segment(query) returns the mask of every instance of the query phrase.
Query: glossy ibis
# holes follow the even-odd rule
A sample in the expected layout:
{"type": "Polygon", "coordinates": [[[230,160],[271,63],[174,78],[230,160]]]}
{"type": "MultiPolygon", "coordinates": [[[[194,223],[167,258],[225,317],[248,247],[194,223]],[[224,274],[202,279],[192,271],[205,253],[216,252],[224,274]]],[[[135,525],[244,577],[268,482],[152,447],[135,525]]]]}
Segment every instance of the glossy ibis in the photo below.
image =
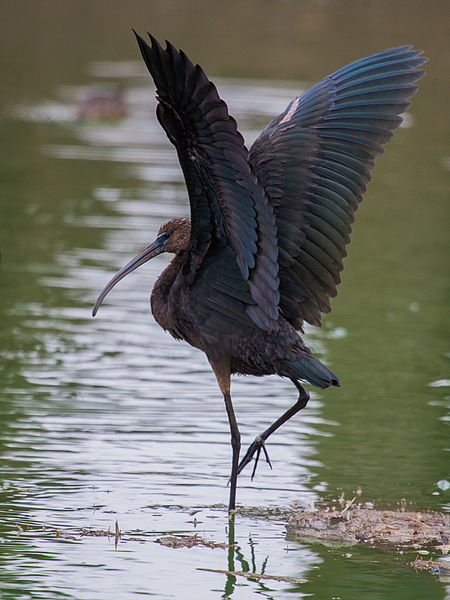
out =
{"type": "Polygon", "coordinates": [[[313,356],[299,335],[304,321],[320,327],[322,314],[330,311],[329,298],[335,296],[354,216],[377,157],[383,152],[382,145],[390,139],[417,88],[415,84],[425,73],[418,68],[427,60],[409,45],[383,50],[344,66],[293,100],[282,113],[267,126],[248,151],[226,104],[201,68],[168,42],[165,49],[150,35],[151,46],[136,34],[143,58],[157,88],[157,118],[176,149],[188,189],[191,218],[176,218],[161,226],[155,241],[144,249],[112,278],[96,300],[93,315],[110,289],[127,274],[163,251],[176,255],[159,277],[151,294],[151,310],[157,322],[177,339],[182,339],[206,353],[224,398],[231,431],[232,458],[229,509],[235,509],[237,476],[256,454],[254,472],[262,449],[270,465],[264,443],[269,436],[307,404],[309,396],[301,381],[322,388],[339,384],[339,378],[313,356]],[[255,440],[239,463],[240,437],[230,395],[230,376],[237,373],[261,376],[275,373],[292,381],[299,393],[297,402],[255,440]]]}

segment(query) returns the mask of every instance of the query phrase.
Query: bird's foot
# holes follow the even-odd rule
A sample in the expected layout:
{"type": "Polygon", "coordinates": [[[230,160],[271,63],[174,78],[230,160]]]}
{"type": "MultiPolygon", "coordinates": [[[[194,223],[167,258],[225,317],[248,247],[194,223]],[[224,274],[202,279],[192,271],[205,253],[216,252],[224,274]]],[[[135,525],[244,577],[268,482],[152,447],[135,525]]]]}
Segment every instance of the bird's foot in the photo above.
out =
{"type": "Polygon", "coordinates": [[[240,462],[238,466],[237,472],[238,476],[248,463],[250,463],[254,455],[256,452],[256,456],[251,478],[253,480],[261,452],[261,448],[263,450],[265,457],[267,463],[272,470],[272,465],[265,445],[265,441],[259,436],[257,436],[254,441],[249,447],[245,455],[240,462]]]}

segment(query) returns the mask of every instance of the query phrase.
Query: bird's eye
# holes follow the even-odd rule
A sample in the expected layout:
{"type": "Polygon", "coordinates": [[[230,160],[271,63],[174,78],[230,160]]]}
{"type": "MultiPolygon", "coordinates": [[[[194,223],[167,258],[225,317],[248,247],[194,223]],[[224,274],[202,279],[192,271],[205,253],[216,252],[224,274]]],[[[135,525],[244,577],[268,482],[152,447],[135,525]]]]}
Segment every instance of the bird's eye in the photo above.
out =
{"type": "Polygon", "coordinates": [[[170,235],[168,232],[162,232],[162,233],[158,235],[157,239],[164,243],[169,239],[170,235]]]}

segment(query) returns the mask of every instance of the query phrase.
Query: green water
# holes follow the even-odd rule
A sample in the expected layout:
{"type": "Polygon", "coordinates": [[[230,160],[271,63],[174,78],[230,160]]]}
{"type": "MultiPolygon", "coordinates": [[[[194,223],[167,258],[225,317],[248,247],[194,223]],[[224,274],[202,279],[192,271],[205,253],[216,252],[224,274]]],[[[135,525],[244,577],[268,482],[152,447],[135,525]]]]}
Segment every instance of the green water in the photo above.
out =
{"type": "MultiPolygon", "coordinates": [[[[102,2],[6,2],[1,5],[0,224],[0,598],[125,599],[140,595],[157,598],[300,598],[356,600],[445,599],[447,585],[436,575],[416,572],[407,565],[417,556],[356,546],[335,548],[286,539],[283,517],[236,516],[234,550],[203,547],[171,549],[155,542],[165,532],[197,533],[207,541],[227,542],[229,530],[226,512],[229,447],[227,419],[216,384],[204,355],[161,332],[148,314],[148,291],[167,260],[161,256],[117,287],[94,321],[90,316],[91,303],[110,276],[153,237],[161,222],[188,210],[181,174],[174,153],[156,122],[151,84],[140,63],[130,27],[173,41],[207,69],[249,140],[305,86],[351,60],[385,47],[411,42],[431,58],[408,120],[379,162],[357,218],[339,292],[321,330],[308,329],[308,343],[341,378],[342,388],[314,394],[307,408],[270,440],[273,472],[262,465],[254,481],[242,475],[237,500],[241,507],[283,508],[336,498],[344,491],[347,499],[361,486],[361,501],[394,508],[404,497],[411,510],[448,509],[448,330],[449,68],[445,2],[276,2],[257,0],[229,3],[132,1],[125,5],[102,2]],[[129,108],[128,116],[118,123],[83,123],[76,120],[76,104],[88,91],[112,82],[122,83],[129,108]],[[278,576],[308,579],[308,584],[250,580],[198,568],[264,572],[278,576]],[[89,531],[114,531],[116,519],[124,535],[116,549],[114,535],[84,535],[89,531]]],[[[237,378],[232,390],[245,445],[296,399],[291,384],[276,378],[237,378]]]]}

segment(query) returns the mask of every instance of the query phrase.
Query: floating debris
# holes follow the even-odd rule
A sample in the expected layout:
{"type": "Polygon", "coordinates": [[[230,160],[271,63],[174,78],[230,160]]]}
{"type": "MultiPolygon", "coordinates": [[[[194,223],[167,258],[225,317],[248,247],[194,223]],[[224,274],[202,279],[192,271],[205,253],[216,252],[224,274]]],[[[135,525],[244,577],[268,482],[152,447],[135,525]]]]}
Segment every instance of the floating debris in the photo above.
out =
{"type": "Polygon", "coordinates": [[[362,542],[377,545],[393,545],[420,548],[426,546],[448,545],[450,538],[450,515],[434,512],[405,512],[403,506],[401,511],[369,509],[362,507],[351,507],[356,497],[342,510],[337,510],[333,508],[320,509],[310,512],[301,512],[292,516],[286,527],[289,534],[298,538],[313,539],[324,542],[330,541],[355,544],[362,542]]]}
{"type": "Polygon", "coordinates": [[[192,535],[168,535],[157,539],[154,541],[166,547],[177,548],[184,548],[186,547],[191,548],[195,546],[199,546],[211,548],[219,548],[223,549],[231,547],[230,545],[225,543],[218,543],[206,540],[200,537],[196,534],[192,535]]]}
{"type": "Polygon", "coordinates": [[[439,559],[435,560],[424,560],[417,556],[414,562],[411,563],[411,566],[415,569],[419,571],[425,570],[431,573],[440,577],[441,581],[446,582],[450,581],[450,562],[447,558],[443,557],[439,559]]]}
{"type": "Polygon", "coordinates": [[[205,568],[197,568],[197,570],[217,573],[224,574],[230,576],[239,576],[244,577],[251,580],[261,580],[259,579],[269,580],[292,583],[308,583],[308,580],[301,578],[282,576],[272,575],[261,573],[256,573],[245,571],[233,571],[217,569],[205,568]]]}

